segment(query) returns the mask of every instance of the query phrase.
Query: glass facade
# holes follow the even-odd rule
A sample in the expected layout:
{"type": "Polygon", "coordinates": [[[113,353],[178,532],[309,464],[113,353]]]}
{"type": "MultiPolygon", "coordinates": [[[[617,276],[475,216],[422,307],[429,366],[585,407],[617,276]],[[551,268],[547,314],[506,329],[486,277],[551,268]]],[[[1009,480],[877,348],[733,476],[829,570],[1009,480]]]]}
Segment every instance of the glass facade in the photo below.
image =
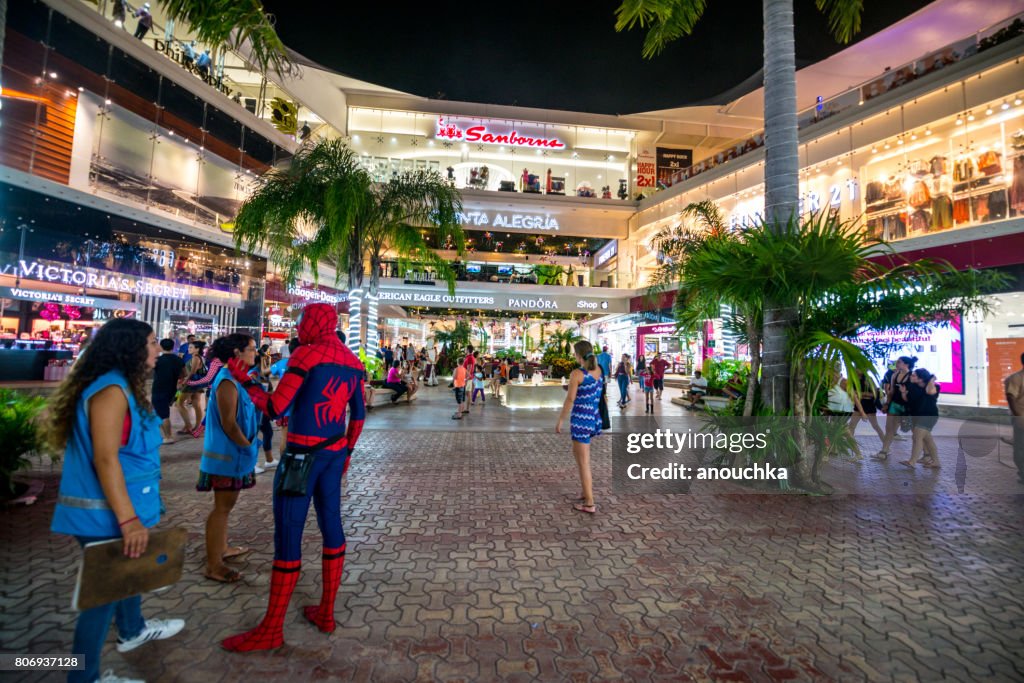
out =
{"type": "Polygon", "coordinates": [[[631,196],[630,178],[631,162],[635,155],[635,133],[628,130],[533,122],[518,120],[455,116],[429,113],[349,107],[349,134],[354,147],[375,179],[382,182],[402,172],[431,169],[449,178],[458,188],[567,196],[627,199],[631,196]]]}

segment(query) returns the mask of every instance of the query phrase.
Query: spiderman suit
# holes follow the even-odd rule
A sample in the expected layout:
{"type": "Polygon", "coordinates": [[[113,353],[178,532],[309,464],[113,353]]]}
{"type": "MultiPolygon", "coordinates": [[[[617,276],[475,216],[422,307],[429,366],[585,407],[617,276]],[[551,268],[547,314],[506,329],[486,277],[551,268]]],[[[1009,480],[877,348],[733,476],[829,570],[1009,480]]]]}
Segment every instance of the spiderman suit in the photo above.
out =
{"type": "Polygon", "coordinates": [[[363,394],[363,366],[354,354],[340,342],[336,334],[338,320],[335,310],[327,304],[312,304],[305,308],[298,325],[299,348],[291,355],[280,383],[272,394],[250,378],[243,363],[232,361],[229,366],[233,376],[241,382],[257,407],[273,420],[290,411],[287,443],[289,448],[313,449],[314,463],[305,496],[285,496],[274,493],[275,549],[269,604],[264,618],[255,629],[225,639],[221,644],[225,649],[239,652],[273,649],[283,645],[283,622],[300,572],[302,533],[312,498],[323,539],[323,593],[319,605],[304,607],[304,616],[326,634],[335,630],[334,604],[341,578],[345,554],[345,541],[340,512],[341,480],[348,466],[349,456],[361,433],[365,417],[363,394]],[[323,449],[316,446],[342,433],[345,437],[323,449]],[[346,429],[346,408],[351,413],[346,429]]]}

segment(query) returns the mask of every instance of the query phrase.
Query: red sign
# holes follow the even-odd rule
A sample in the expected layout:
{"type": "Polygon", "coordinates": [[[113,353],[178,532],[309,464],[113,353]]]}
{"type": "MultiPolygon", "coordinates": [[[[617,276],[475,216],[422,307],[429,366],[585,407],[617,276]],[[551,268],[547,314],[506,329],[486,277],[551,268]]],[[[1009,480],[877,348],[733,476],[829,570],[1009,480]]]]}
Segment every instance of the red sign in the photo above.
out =
{"type": "Polygon", "coordinates": [[[514,129],[510,132],[498,134],[490,131],[483,125],[473,126],[464,130],[454,123],[446,122],[444,117],[439,117],[436,132],[438,138],[490,144],[501,144],[513,146],[536,148],[561,149],[565,148],[565,144],[556,138],[537,138],[520,136],[514,129]]]}

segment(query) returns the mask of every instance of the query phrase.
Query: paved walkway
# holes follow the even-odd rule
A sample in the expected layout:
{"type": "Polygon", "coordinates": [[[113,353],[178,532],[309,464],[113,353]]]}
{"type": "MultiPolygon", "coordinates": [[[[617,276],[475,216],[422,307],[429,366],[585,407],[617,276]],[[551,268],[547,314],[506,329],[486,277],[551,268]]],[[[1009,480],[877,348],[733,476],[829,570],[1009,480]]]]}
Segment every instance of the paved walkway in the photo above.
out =
{"type": "MultiPolygon", "coordinates": [[[[188,440],[164,449],[165,525],[182,525],[191,533],[185,577],[176,587],[144,598],[146,615],[182,616],[189,622],[180,636],[119,655],[109,644],[102,666],[152,681],[271,681],[294,680],[424,681],[633,680],[684,681],[1016,681],[1024,679],[1024,494],[957,493],[954,440],[940,440],[945,466],[938,475],[874,463],[833,463],[825,477],[853,477],[894,495],[841,495],[823,498],[760,495],[620,496],[610,489],[610,439],[595,440],[594,463],[599,515],[572,513],[567,500],[578,491],[568,436],[551,433],[554,411],[512,412],[491,403],[460,423],[451,421],[449,393],[438,387],[412,405],[375,409],[346,480],[344,510],[349,552],[338,604],[339,630],[328,637],[306,625],[297,607],[319,598],[319,536],[311,515],[304,544],[305,565],[285,628],[287,646],[275,652],[235,656],[218,650],[219,639],[258,622],[267,600],[272,539],[269,477],[242,495],[232,518],[231,541],[254,547],[241,584],[221,585],[202,579],[202,529],[211,498],[194,490],[199,442],[188,440]],[[903,495],[933,476],[929,495],[903,495]]],[[[57,472],[39,471],[47,486],[35,506],[0,512],[0,642],[4,651],[53,653],[69,651],[75,614],[68,606],[79,554],[73,541],[46,533],[56,493],[57,472]]],[[[971,458],[969,481],[1013,479],[996,455],[971,458]]],[[[37,675],[5,675],[4,680],[58,680],[37,675]]],[[[681,415],[665,398],[659,413],[681,415]]]]}

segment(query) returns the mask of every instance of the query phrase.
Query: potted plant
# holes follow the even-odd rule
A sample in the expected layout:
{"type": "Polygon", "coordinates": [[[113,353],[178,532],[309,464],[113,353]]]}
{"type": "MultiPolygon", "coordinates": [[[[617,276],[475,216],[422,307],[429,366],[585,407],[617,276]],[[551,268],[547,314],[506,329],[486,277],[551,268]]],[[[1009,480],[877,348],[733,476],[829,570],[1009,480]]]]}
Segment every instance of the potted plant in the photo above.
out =
{"type": "Polygon", "coordinates": [[[37,419],[46,404],[46,399],[39,396],[28,396],[9,389],[0,389],[0,441],[4,446],[0,451],[0,499],[8,501],[24,498],[30,487],[29,483],[15,481],[14,477],[20,471],[29,467],[31,463],[30,456],[36,453],[42,443],[42,436],[38,428],[37,419]]]}

